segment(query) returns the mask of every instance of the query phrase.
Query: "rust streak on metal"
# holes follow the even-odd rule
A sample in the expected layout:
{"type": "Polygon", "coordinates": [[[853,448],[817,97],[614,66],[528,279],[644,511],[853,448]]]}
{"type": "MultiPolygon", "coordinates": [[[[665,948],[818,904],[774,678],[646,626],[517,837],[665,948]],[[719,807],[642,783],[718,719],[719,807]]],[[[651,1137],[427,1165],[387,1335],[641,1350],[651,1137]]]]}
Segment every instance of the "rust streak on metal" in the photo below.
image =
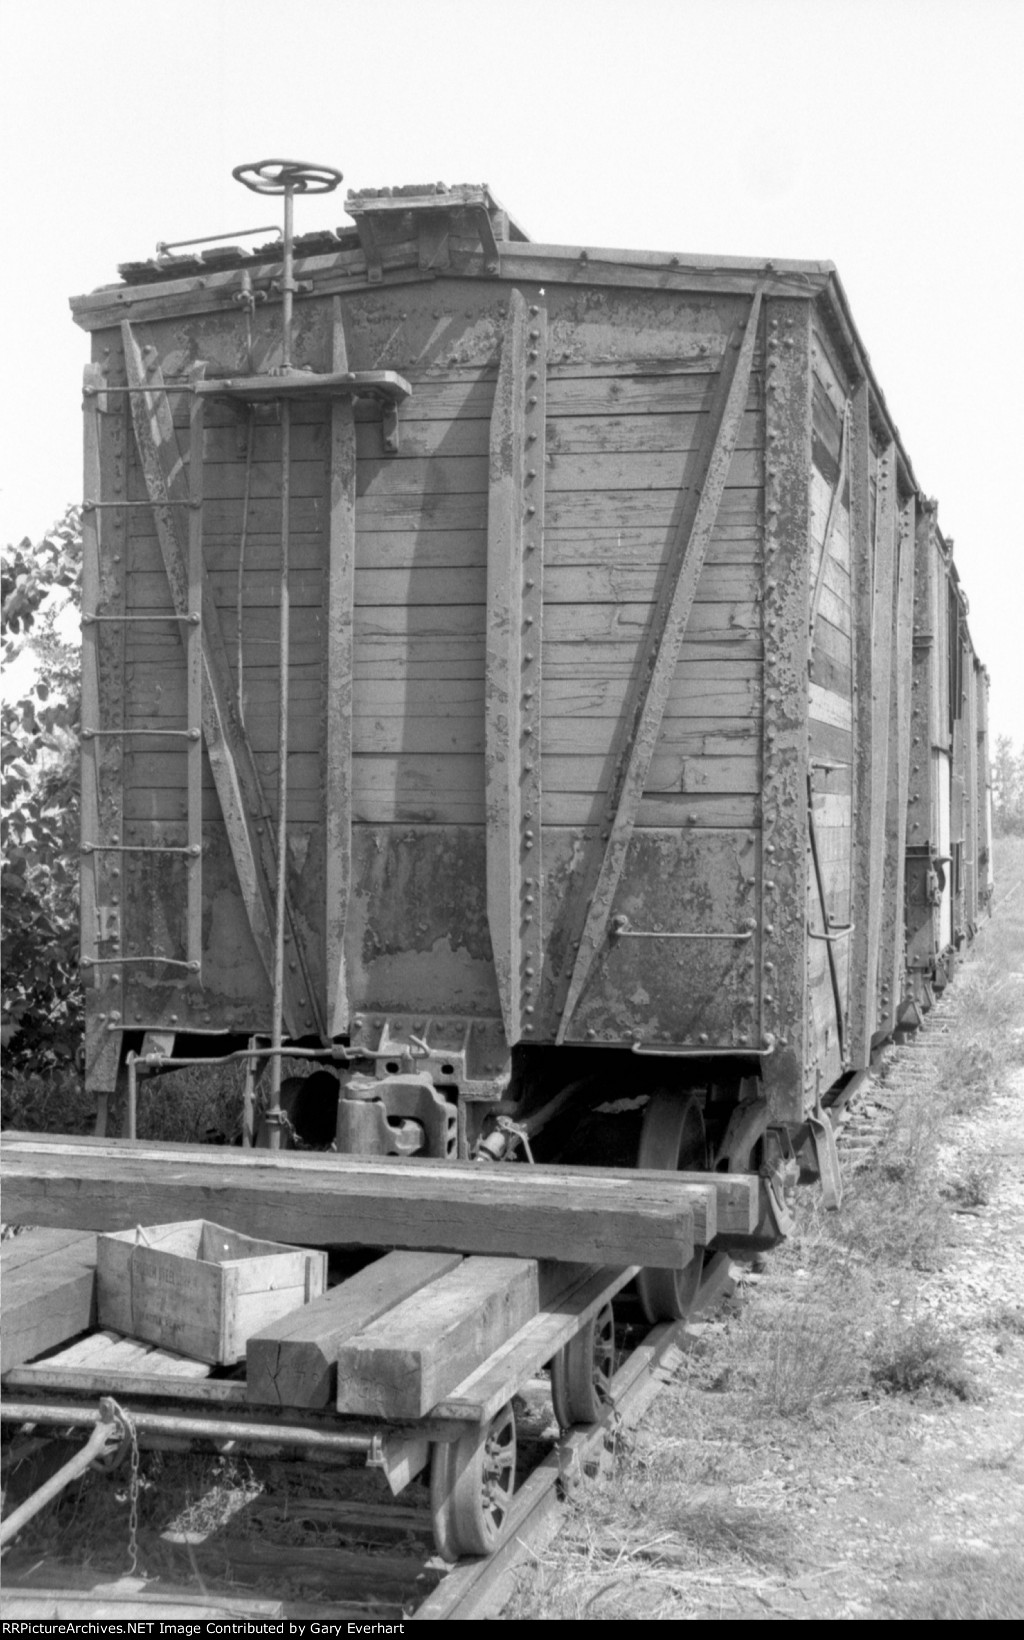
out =
{"type": "Polygon", "coordinates": [[[543,555],[545,316],[540,301],[529,305],[519,289],[511,294],[489,434],[485,736],[487,864],[487,912],[503,1019],[509,1044],[534,1033],[542,960],[542,912],[540,730],[541,726],[540,675],[543,555]]]}
{"type": "Polygon", "coordinates": [[[812,458],[811,313],[805,304],[774,300],[767,305],[765,376],[765,511],[763,565],[764,704],[762,738],[760,965],[760,1008],[762,1035],[771,1048],[762,1065],[773,1121],[801,1121],[806,1063],[808,816],[808,615],[810,600],[808,549],[811,525],[810,467],[812,458]]]}
{"type": "Polygon", "coordinates": [[[872,1027],[874,983],[868,988],[870,931],[872,923],[871,898],[872,825],[875,809],[873,674],[874,622],[874,581],[870,519],[870,394],[865,380],[855,388],[851,449],[850,499],[851,503],[851,569],[853,592],[852,626],[855,744],[853,779],[853,880],[852,919],[857,925],[852,944],[852,967],[859,980],[850,991],[850,1052],[855,1066],[869,1062],[872,1027]]]}

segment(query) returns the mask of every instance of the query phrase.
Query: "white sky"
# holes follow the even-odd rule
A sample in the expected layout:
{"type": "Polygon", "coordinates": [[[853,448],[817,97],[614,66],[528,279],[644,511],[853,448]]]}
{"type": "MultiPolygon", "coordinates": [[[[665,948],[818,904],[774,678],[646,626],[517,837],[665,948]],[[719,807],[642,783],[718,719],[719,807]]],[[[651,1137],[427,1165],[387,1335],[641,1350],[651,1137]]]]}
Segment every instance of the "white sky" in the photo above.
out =
{"type": "MultiPolygon", "coordinates": [[[[486,181],[537,240],[635,248],[834,260],[862,336],[925,493],[939,497],[941,527],[954,538],[976,646],[991,673],[993,731],[1024,738],[1024,581],[1019,504],[1024,371],[1022,181],[1024,174],[1024,0],[435,0],[0,0],[5,65],[0,92],[6,205],[0,527],[4,540],[39,535],[80,491],[80,386],[88,339],[71,324],[66,297],[116,280],[116,262],[150,256],[156,243],[275,220],[278,203],[258,201],[230,179],[232,165],[277,154],[337,165],[354,188],[431,180],[486,181]]],[[[346,222],[339,195],[298,203],[298,230],[346,222]]]]}

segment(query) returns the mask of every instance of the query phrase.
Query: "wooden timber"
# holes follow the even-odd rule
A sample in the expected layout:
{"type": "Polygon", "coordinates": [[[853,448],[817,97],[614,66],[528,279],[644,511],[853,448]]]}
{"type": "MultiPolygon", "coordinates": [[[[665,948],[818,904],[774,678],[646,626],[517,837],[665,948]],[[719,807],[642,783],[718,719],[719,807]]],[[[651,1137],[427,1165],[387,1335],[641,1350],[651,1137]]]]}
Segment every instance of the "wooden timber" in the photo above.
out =
{"type": "Polygon", "coordinates": [[[337,1354],[337,1409],[343,1413],[399,1419],[424,1417],[464,1376],[485,1361],[538,1312],[541,1300],[538,1264],[532,1259],[476,1257],[463,1260],[457,1268],[440,1277],[342,1343],[337,1354]]]}
{"type": "Polygon", "coordinates": [[[306,1407],[332,1406],[337,1390],[337,1363],[339,1351],[353,1336],[436,1279],[455,1269],[462,1261],[460,1255],[392,1251],[314,1301],[295,1310],[249,1337],[246,1353],[247,1401],[306,1407]]]}
{"type": "Polygon", "coordinates": [[[35,1228],[0,1245],[0,1368],[4,1373],[88,1329],[95,1322],[96,1237],[76,1229],[35,1228]]]}
{"type": "Polygon", "coordinates": [[[0,1142],[0,1169],[8,1221],[37,1223],[41,1216],[62,1227],[122,1229],[156,1217],[164,1221],[210,1216],[242,1232],[306,1246],[354,1245],[388,1247],[398,1239],[407,1247],[560,1259],[570,1262],[681,1268],[693,1257],[694,1205],[718,1189],[713,1175],[694,1186],[669,1173],[570,1169],[547,1165],[526,1168],[295,1153],[227,1152],[221,1148],[5,1134],[0,1142]]]}
{"type": "Polygon", "coordinates": [[[434,1418],[486,1423],[510,1398],[511,1392],[552,1359],[594,1315],[639,1273],[635,1266],[619,1271],[608,1269],[583,1269],[545,1303],[544,1308],[507,1340],[505,1344],[457,1383],[432,1409],[434,1418]]]}

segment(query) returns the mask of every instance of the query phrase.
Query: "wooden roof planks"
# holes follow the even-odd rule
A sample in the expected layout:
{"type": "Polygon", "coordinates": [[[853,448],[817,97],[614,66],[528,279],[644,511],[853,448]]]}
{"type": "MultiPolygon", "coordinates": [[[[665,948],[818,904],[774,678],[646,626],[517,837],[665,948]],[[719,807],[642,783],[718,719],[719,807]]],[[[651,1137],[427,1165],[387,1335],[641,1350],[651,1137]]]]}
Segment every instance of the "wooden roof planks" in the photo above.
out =
{"type": "MultiPolygon", "coordinates": [[[[684,1183],[671,1173],[439,1162],[270,1152],[7,1133],[0,1142],[0,1167],[7,1220],[86,1229],[122,1229],[146,1221],[211,1217],[243,1232],[305,1246],[345,1245],[418,1248],[608,1265],[682,1268],[718,1230],[718,1182],[684,1183]]],[[[757,1178],[733,1175],[725,1197],[748,1231],[756,1214],[757,1178]]]]}

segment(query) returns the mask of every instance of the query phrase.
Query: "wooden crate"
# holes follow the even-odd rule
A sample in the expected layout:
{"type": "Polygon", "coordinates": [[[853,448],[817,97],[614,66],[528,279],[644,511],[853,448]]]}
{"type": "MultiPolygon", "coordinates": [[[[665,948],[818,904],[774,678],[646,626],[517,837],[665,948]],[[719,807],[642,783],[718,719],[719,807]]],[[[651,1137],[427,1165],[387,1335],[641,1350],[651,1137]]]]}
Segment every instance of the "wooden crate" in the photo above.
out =
{"type": "Polygon", "coordinates": [[[327,1254],[255,1239],[201,1219],[100,1235],[97,1240],[97,1318],[100,1325],[197,1359],[218,1364],[232,1364],[244,1357],[249,1336],[321,1294],[326,1286],[327,1254]]]}

